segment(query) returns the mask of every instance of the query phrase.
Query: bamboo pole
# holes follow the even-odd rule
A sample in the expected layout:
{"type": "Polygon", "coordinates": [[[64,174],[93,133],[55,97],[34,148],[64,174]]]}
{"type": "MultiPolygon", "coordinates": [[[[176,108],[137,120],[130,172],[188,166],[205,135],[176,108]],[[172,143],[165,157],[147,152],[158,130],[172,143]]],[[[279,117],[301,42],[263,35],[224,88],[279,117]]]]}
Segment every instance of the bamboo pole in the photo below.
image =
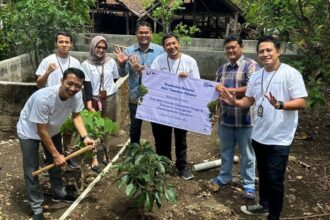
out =
{"type": "MultiPolygon", "coordinates": [[[[90,150],[91,145],[87,145],[89,146],[84,147],[77,151],[69,155],[64,158],[66,162],[67,160],[68,162],[68,160],[73,158],[85,152],[90,150]]],[[[41,173],[50,169],[56,166],[55,163],[52,163],[33,172],[32,175],[35,176],[41,174],[41,173]]]]}

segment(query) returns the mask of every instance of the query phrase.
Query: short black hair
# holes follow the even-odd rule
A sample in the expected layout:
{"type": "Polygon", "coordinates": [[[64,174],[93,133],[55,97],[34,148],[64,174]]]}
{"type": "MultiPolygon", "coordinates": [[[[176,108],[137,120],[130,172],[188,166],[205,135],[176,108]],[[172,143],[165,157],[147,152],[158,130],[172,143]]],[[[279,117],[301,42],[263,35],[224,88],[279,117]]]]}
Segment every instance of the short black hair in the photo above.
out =
{"type": "Polygon", "coordinates": [[[236,41],[242,48],[243,43],[241,37],[239,35],[235,34],[230,34],[232,35],[227,36],[224,41],[224,46],[228,43],[232,41],[236,41]]]}
{"type": "Polygon", "coordinates": [[[62,35],[70,38],[71,44],[73,41],[73,39],[71,34],[66,32],[57,32],[55,36],[55,43],[57,43],[58,37],[60,35],[62,35]]]}
{"type": "Polygon", "coordinates": [[[175,33],[171,32],[167,32],[169,33],[165,33],[162,38],[162,43],[163,47],[165,44],[165,40],[169,38],[173,38],[172,37],[176,38],[176,39],[179,43],[179,38],[178,37],[175,33]]]}
{"type": "Polygon", "coordinates": [[[259,49],[259,45],[264,42],[272,42],[274,44],[275,48],[279,50],[281,46],[281,41],[280,41],[272,36],[263,36],[258,39],[256,50],[258,54],[259,49]]]}
{"type": "Polygon", "coordinates": [[[147,27],[151,30],[149,31],[152,31],[152,28],[150,23],[146,21],[141,21],[137,22],[135,27],[135,31],[139,31],[137,30],[141,27],[147,27]]]}
{"type": "Polygon", "coordinates": [[[84,81],[85,80],[85,76],[83,72],[83,71],[77,68],[71,67],[70,67],[64,71],[63,76],[63,80],[65,80],[66,79],[68,74],[73,74],[78,78],[84,81]]]}

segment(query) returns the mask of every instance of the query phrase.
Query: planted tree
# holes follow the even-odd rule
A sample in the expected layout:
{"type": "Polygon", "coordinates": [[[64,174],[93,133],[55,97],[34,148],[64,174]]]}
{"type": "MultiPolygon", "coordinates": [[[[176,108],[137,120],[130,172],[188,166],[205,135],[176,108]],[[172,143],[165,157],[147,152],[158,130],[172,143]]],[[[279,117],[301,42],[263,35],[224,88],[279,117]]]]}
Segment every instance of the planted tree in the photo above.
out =
{"type": "MultiPolygon", "coordinates": [[[[104,136],[114,134],[118,131],[118,124],[110,119],[102,117],[100,112],[92,112],[85,110],[79,112],[84,122],[85,127],[89,137],[95,140],[102,145],[104,149],[106,149],[104,145],[103,138],[104,136]]],[[[69,117],[62,126],[60,130],[64,139],[66,135],[69,135],[71,141],[71,136],[76,133],[76,129],[71,119],[69,117]]],[[[87,169],[85,165],[84,166],[84,161],[88,161],[93,157],[93,152],[88,151],[84,156],[81,162],[81,176],[80,180],[81,184],[81,192],[84,188],[84,182],[87,176],[87,169]]],[[[80,137],[74,136],[74,140],[72,141],[76,146],[81,147],[85,147],[81,141],[80,137]]]]}
{"type": "Polygon", "coordinates": [[[118,171],[118,178],[117,180],[119,188],[125,187],[126,196],[134,200],[135,206],[141,210],[143,216],[145,216],[145,211],[152,211],[155,203],[159,209],[162,205],[164,199],[172,204],[175,204],[177,200],[177,195],[173,188],[169,183],[167,173],[173,171],[173,166],[171,161],[166,157],[157,155],[153,150],[149,142],[141,145],[135,144],[129,145],[124,156],[124,161],[115,166],[118,171]]]}

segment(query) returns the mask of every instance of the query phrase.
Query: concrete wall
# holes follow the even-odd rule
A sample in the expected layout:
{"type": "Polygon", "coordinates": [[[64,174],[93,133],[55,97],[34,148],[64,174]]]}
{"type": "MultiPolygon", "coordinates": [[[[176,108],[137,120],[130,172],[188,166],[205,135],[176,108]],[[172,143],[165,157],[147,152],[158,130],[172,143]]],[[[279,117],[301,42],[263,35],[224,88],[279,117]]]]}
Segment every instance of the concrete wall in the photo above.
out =
{"type": "Polygon", "coordinates": [[[18,56],[8,59],[1,61],[0,62],[0,81],[21,82],[30,82],[35,81],[34,71],[30,54],[24,54],[19,56],[18,56]]]}

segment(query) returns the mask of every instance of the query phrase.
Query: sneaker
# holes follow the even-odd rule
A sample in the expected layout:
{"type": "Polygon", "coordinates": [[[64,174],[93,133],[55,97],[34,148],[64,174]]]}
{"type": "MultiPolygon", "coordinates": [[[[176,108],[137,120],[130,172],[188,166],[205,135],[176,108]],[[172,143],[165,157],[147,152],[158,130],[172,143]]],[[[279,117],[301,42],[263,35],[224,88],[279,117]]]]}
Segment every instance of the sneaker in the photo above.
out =
{"type": "Polygon", "coordinates": [[[256,198],[256,194],[255,189],[251,188],[244,188],[243,193],[243,198],[249,200],[254,200],[256,198]]]}
{"type": "Polygon", "coordinates": [[[44,213],[38,213],[40,214],[36,214],[32,216],[32,220],[45,220],[45,218],[43,214],[44,213]]]}
{"type": "Polygon", "coordinates": [[[72,195],[67,194],[66,196],[62,198],[55,196],[52,197],[52,201],[55,202],[62,202],[73,203],[76,199],[76,197],[72,195]]]}
{"type": "Polygon", "coordinates": [[[79,169],[80,167],[79,163],[74,159],[73,158],[67,161],[67,165],[72,169],[79,169]]]}
{"type": "Polygon", "coordinates": [[[218,185],[219,186],[224,186],[228,185],[228,183],[226,184],[221,182],[219,178],[217,177],[215,178],[214,178],[210,181],[213,183],[218,185]]]}
{"type": "Polygon", "coordinates": [[[256,215],[267,216],[269,214],[268,210],[269,209],[264,207],[259,204],[254,204],[256,205],[249,205],[241,206],[240,209],[242,212],[248,215],[256,215]]]}
{"type": "Polygon", "coordinates": [[[187,180],[193,179],[194,177],[190,170],[186,168],[183,170],[179,171],[179,175],[182,179],[187,180]]]}

